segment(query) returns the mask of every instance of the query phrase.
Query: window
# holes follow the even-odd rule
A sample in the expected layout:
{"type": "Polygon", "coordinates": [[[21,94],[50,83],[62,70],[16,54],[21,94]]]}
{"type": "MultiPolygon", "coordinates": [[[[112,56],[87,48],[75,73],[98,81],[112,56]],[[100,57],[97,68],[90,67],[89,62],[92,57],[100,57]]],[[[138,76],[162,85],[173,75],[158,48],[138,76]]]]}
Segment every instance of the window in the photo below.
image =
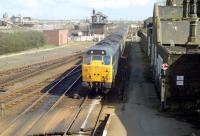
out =
{"type": "Polygon", "coordinates": [[[104,56],[104,64],[106,65],[110,65],[110,60],[111,62],[110,56],[104,56]]]}
{"type": "Polygon", "coordinates": [[[86,64],[90,64],[91,60],[91,56],[86,56],[84,62],[86,64]]]}
{"type": "Polygon", "coordinates": [[[101,60],[102,62],[102,56],[98,55],[95,55],[91,58],[94,60],[101,60]]]}

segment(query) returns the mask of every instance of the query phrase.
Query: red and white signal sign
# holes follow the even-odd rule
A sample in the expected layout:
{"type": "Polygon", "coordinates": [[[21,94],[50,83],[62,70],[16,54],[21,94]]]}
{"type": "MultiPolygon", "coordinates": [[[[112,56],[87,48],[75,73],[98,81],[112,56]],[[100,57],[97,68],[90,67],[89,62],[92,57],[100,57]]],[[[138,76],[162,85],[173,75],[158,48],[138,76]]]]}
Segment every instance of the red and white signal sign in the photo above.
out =
{"type": "Polygon", "coordinates": [[[163,63],[165,64],[162,64],[162,68],[163,70],[167,70],[169,66],[167,63],[163,63]]]}

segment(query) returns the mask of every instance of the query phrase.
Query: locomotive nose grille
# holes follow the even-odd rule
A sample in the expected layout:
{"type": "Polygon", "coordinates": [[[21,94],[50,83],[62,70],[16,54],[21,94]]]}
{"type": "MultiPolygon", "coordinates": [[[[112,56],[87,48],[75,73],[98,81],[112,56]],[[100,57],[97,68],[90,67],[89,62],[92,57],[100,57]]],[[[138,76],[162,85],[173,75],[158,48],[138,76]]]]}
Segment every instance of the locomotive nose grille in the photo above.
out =
{"type": "Polygon", "coordinates": [[[92,65],[87,65],[89,66],[84,66],[82,70],[82,75],[83,81],[88,82],[112,82],[112,72],[111,68],[113,67],[102,65],[97,65],[99,66],[95,65],[96,66],[92,65]]]}
{"type": "Polygon", "coordinates": [[[104,78],[103,80],[102,76],[106,76],[104,72],[102,71],[106,68],[100,66],[96,66],[96,67],[91,68],[91,74],[90,72],[93,81],[99,82],[103,82],[104,78]]]}

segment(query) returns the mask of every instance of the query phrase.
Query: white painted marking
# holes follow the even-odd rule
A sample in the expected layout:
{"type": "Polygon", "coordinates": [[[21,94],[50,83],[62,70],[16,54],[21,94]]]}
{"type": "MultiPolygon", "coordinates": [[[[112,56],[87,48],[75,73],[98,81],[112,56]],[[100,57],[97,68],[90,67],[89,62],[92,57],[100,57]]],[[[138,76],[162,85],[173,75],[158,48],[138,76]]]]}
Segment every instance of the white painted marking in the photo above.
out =
{"type": "Polygon", "coordinates": [[[99,104],[99,100],[93,100],[93,101],[91,105],[86,118],[83,123],[81,127],[81,129],[85,128],[86,125],[90,115],[97,104],[99,104]]]}
{"type": "Polygon", "coordinates": [[[104,129],[103,134],[102,136],[107,136],[107,130],[105,130],[104,129]]]}
{"type": "MultiPolygon", "coordinates": [[[[91,105],[90,106],[88,113],[86,117],[86,118],[81,126],[81,129],[84,129],[88,121],[89,117],[94,109],[96,105],[100,103],[100,100],[93,100],[91,105]]],[[[82,134],[78,135],[81,136],[81,135],[82,134]]]]}

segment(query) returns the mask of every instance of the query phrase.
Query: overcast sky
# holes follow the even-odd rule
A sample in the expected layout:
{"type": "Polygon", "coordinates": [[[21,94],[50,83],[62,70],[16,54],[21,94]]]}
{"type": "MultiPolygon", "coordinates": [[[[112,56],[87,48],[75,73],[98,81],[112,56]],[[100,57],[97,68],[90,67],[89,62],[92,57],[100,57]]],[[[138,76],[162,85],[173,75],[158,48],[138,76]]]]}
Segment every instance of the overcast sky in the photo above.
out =
{"type": "Polygon", "coordinates": [[[1,16],[4,12],[6,12],[10,15],[16,15],[20,14],[23,16],[30,16],[36,19],[64,19],[62,20],[71,19],[85,19],[86,17],[90,17],[92,13],[92,9],[95,7],[96,11],[100,11],[109,16],[110,19],[120,19],[137,20],[141,20],[145,19],[150,16],[152,16],[153,6],[153,0],[0,0],[0,12],[1,16]]]}

